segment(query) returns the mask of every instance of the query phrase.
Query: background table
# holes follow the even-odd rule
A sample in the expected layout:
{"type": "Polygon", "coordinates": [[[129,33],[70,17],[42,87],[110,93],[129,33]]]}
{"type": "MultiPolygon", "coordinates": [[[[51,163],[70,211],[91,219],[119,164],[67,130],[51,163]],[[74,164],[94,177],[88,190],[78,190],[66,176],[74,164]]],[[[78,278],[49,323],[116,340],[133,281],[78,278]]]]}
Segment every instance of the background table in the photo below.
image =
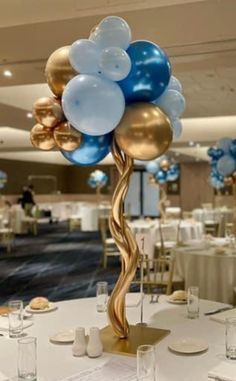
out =
{"type": "Polygon", "coordinates": [[[223,254],[217,254],[217,250],[216,247],[206,247],[202,249],[195,248],[190,246],[191,247],[179,248],[175,249],[176,256],[175,269],[176,273],[184,279],[186,289],[190,286],[194,285],[200,287],[200,298],[209,299],[221,302],[229,303],[233,303],[234,295],[233,289],[236,285],[236,252],[234,255],[229,249],[223,254]]]}
{"type": "MultiPolygon", "coordinates": [[[[180,229],[180,234],[179,239],[183,242],[196,239],[201,239],[203,234],[203,226],[201,222],[190,222],[182,220],[179,226],[179,220],[171,220],[162,224],[161,227],[164,241],[172,241],[177,242],[178,228],[180,229]]],[[[159,220],[150,220],[138,219],[140,220],[135,220],[128,223],[131,229],[134,234],[143,234],[145,238],[145,253],[150,257],[148,258],[153,259],[155,251],[155,246],[157,242],[160,242],[160,229],[159,220]]]]}
{"type": "MultiPolygon", "coordinates": [[[[204,316],[203,313],[223,305],[215,302],[201,301],[200,310],[200,319],[192,320],[186,318],[186,305],[175,305],[167,303],[165,297],[159,298],[160,302],[156,304],[149,304],[150,298],[146,297],[144,301],[144,319],[152,326],[171,330],[171,334],[161,341],[157,346],[158,381],[207,381],[207,372],[224,359],[225,348],[224,343],[224,325],[210,320],[209,317],[204,316]],[[201,354],[189,356],[180,356],[169,351],[168,346],[175,338],[186,336],[202,337],[209,342],[209,350],[201,354]]],[[[40,381],[57,381],[106,361],[111,355],[104,353],[102,357],[97,359],[90,359],[86,357],[77,358],[72,356],[71,345],[56,345],[49,342],[49,336],[63,329],[84,326],[86,330],[95,325],[101,328],[107,324],[106,313],[96,313],[95,298],[66,301],[58,303],[58,310],[53,312],[35,315],[33,327],[27,329],[27,333],[38,338],[38,373],[40,381]]],[[[17,352],[17,340],[0,337],[0,370],[7,375],[12,377],[16,374],[17,352]]],[[[134,324],[137,323],[140,315],[140,307],[127,308],[128,320],[134,324]]],[[[122,357],[126,361],[136,363],[136,358],[122,357]]]]}

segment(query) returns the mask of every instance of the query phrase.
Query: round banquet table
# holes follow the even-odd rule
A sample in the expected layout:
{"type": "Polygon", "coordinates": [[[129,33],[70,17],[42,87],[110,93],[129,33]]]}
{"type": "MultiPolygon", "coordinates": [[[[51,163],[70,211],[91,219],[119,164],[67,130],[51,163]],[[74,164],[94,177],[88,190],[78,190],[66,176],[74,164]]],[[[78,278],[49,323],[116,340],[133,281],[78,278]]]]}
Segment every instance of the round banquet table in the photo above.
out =
{"type": "MultiPolygon", "coordinates": [[[[164,338],[157,346],[158,381],[207,381],[207,373],[224,359],[225,348],[224,343],[224,325],[213,321],[202,313],[210,310],[221,307],[219,303],[201,300],[200,305],[200,319],[191,320],[186,317],[186,305],[175,305],[168,303],[165,296],[161,296],[157,304],[150,304],[150,298],[146,296],[144,300],[144,319],[150,326],[172,330],[171,334],[164,338]],[[168,346],[175,338],[185,336],[201,337],[208,341],[209,345],[208,351],[197,355],[180,356],[169,351],[168,346]]],[[[91,359],[85,356],[79,358],[72,356],[72,345],[60,345],[52,344],[49,340],[50,336],[60,330],[82,326],[87,330],[92,326],[104,327],[107,323],[106,313],[96,313],[95,298],[57,302],[58,310],[42,314],[35,314],[33,326],[26,330],[28,335],[37,336],[38,354],[38,381],[60,381],[81,371],[103,363],[113,356],[135,364],[137,360],[133,357],[126,357],[104,353],[101,358],[91,359]]],[[[16,375],[17,353],[17,340],[0,337],[0,371],[9,377],[16,375]]],[[[131,307],[126,310],[129,322],[134,324],[138,322],[140,314],[140,307],[131,307]]]]}
{"type": "Polygon", "coordinates": [[[200,295],[201,298],[213,300],[226,303],[233,303],[234,295],[233,289],[236,285],[236,252],[232,252],[232,250],[225,248],[223,253],[219,253],[215,247],[210,247],[200,248],[192,246],[188,247],[175,248],[175,268],[176,274],[184,279],[186,289],[190,286],[194,285],[199,287],[200,295]]]}
{"type": "MultiPolygon", "coordinates": [[[[151,260],[153,259],[155,250],[155,246],[157,242],[160,242],[160,233],[159,220],[148,220],[141,219],[128,222],[129,226],[134,234],[143,234],[145,242],[144,241],[145,252],[151,260]]],[[[203,226],[201,222],[190,222],[181,220],[179,228],[180,230],[180,241],[184,242],[192,240],[200,240],[203,235],[203,226]]],[[[178,228],[179,222],[178,220],[171,220],[167,222],[161,224],[163,237],[164,241],[171,242],[169,241],[176,242],[177,240],[178,228]]]]}

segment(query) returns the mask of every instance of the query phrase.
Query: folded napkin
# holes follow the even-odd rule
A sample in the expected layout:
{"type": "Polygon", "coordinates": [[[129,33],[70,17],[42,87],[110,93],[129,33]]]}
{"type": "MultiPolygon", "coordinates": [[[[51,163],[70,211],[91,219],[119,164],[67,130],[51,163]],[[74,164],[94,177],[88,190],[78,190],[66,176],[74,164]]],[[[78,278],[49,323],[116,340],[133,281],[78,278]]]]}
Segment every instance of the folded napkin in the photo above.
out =
{"type": "MultiPolygon", "coordinates": [[[[9,330],[9,326],[8,317],[0,317],[0,331],[3,331],[8,332],[9,330]]],[[[33,321],[27,321],[23,320],[23,329],[27,328],[33,325],[33,321]]],[[[1,381],[1,378],[0,380],[1,381]]]]}
{"type": "MultiPolygon", "coordinates": [[[[225,319],[227,318],[231,318],[232,317],[236,318],[236,308],[234,308],[220,313],[214,314],[216,315],[211,315],[210,319],[221,323],[225,323],[225,319]]],[[[236,374],[236,370],[235,368],[235,372],[236,374]]]]}
{"type": "Polygon", "coordinates": [[[222,362],[214,368],[208,372],[208,379],[210,380],[214,379],[213,380],[228,381],[236,381],[236,365],[233,361],[233,363],[227,362],[223,361],[225,362],[222,362]]]}
{"type": "Polygon", "coordinates": [[[141,302],[142,298],[142,294],[140,293],[127,293],[126,296],[126,307],[135,307],[139,306],[139,305],[141,302]]]}
{"type": "Polygon", "coordinates": [[[0,370],[0,381],[7,381],[10,379],[6,376],[5,376],[0,370]]]}

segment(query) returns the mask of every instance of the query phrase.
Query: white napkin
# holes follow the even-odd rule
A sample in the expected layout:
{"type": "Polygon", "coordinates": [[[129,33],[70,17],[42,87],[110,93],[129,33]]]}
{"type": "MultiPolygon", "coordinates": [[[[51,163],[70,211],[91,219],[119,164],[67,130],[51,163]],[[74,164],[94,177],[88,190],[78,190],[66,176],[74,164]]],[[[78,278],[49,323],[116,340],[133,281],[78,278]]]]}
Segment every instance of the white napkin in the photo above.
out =
{"type": "Polygon", "coordinates": [[[6,376],[0,371],[0,381],[6,381],[10,379],[6,376]]]}
{"type": "MultiPolygon", "coordinates": [[[[0,317],[0,331],[3,331],[8,332],[9,330],[9,326],[8,317],[0,317]]],[[[33,321],[27,321],[23,320],[23,329],[27,328],[33,325],[33,321]]],[[[0,380],[1,381],[1,378],[0,380]]]]}
{"type": "MultiPolygon", "coordinates": [[[[212,315],[211,314],[210,319],[221,323],[225,323],[225,319],[228,318],[234,317],[235,319],[236,315],[236,308],[233,308],[233,309],[218,313],[214,314],[216,315],[212,315]]],[[[236,373],[236,370],[235,371],[236,373]]]]}
{"type": "Polygon", "coordinates": [[[126,296],[126,302],[125,300],[126,307],[138,307],[141,302],[142,298],[142,297],[141,293],[127,293],[126,296]]]}
{"type": "Polygon", "coordinates": [[[218,379],[222,381],[236,381],[236,363],[222,362],[214,368],[208,372],[208,376],[209,380],[214,379],[212,380],[216,380],[218,379]]]}

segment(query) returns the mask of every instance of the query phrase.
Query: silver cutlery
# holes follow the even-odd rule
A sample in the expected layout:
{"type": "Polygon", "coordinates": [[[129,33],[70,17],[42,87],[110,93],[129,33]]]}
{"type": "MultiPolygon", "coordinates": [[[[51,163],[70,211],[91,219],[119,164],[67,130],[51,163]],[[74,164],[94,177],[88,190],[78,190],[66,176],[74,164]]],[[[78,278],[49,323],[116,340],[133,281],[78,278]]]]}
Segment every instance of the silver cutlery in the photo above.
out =
{"type": "Polygon", "coordinates": [[[207,316],[215,314],[229,310],[233,309],[235,307],[229,306],[231,307],[225,307],[211,311],[205,313],[203,314],[207,316]]]}

